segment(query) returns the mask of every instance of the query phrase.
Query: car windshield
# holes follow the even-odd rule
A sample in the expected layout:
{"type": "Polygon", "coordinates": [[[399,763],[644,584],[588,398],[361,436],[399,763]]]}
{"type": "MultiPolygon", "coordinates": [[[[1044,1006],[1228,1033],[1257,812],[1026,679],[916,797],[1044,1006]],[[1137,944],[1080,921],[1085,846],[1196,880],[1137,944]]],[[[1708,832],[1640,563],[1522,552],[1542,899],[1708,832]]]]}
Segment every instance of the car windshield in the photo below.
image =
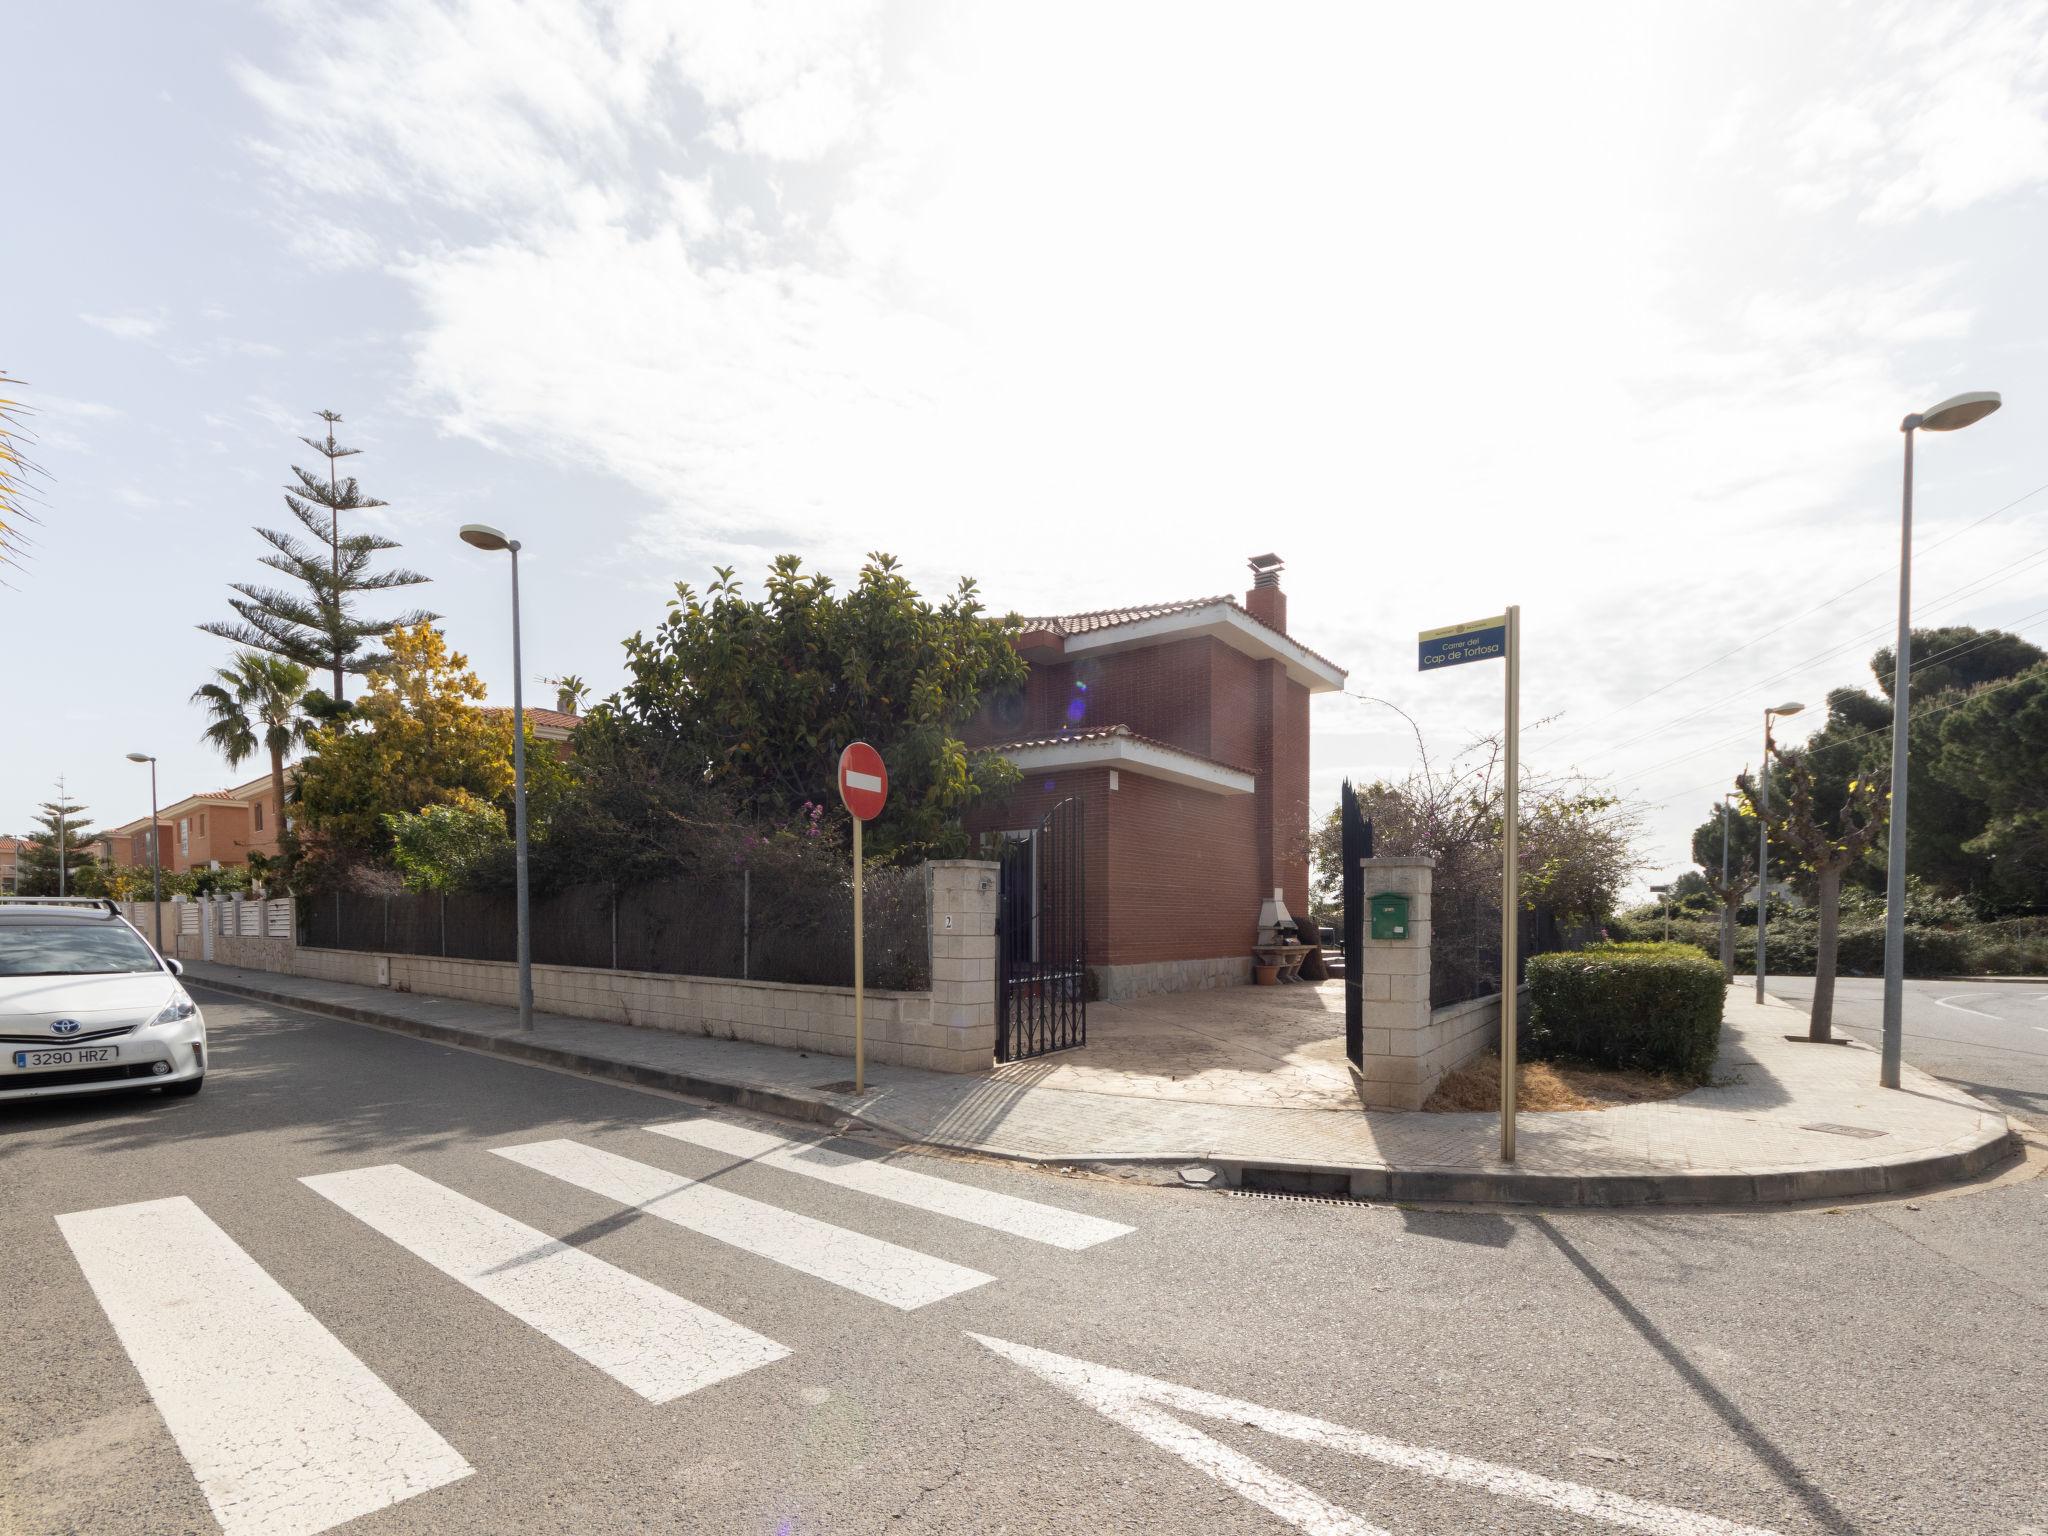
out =
{"type": "Polygon", "coordinates": [[[67,921],[47,923],[0,923],[0,976],[152,972],[160,968],[154,952],[131,928],[116,922],[67,921]]]}

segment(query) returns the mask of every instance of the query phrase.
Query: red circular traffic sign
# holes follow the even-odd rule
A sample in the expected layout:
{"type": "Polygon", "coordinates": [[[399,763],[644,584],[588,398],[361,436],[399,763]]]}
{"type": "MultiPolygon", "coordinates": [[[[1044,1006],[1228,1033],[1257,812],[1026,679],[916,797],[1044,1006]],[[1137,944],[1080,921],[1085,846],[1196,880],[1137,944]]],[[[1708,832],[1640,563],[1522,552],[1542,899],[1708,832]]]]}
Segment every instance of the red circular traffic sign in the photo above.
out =
{"type": "Polygon", "coordinates": [[[843,803],[852,815],[862,821],[874,820],[886,805],[888,785],[887,771],[880,753],[866,742],[856,742],[846,746],[841,755],[838,771],[838,786],[843,803]]]}

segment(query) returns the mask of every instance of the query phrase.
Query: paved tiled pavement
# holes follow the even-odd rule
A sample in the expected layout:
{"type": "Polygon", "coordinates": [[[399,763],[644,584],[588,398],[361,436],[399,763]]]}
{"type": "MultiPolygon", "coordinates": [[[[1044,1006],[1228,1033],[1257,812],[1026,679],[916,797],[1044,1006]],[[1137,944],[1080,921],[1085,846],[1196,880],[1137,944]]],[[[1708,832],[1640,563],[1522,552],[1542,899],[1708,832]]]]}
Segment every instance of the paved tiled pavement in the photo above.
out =
{"type": "Polygon", "coordinates": [[[1343,1188],[1369,1198],[1515,1200],[1562,1204],[1710,1203],[1826,1198],[1917,1188],[1976,1175],[2018,1150],[2003,1114],[1909,1067],[1900,1092],[1877,1087],[1877,1053],[1861,1045],[1814,1046],[1785,1038],[1804,1029],[1803,1015],[1781,1002],[1759,1006],[1736,988],[1729,993],[1721,1053],[1712,1085],[1671,1100],[1587,1112],[1522,1114],[1516,1164],[1499,1163],[1497,1117],[1192,1101],[1048,1085],[1062,1071],[1057,1057],[974,1076],[875,1066],[859,1099],[848,1091],[851,1061],[762,1045],[542,1014],[524,1037],[510,1008],[193,962],[191,981],[494,1051],[836,1124],[848,1118],[913,1141],[1037,1161],[1201,1161],[1265,1187],[1343,1188]]]}

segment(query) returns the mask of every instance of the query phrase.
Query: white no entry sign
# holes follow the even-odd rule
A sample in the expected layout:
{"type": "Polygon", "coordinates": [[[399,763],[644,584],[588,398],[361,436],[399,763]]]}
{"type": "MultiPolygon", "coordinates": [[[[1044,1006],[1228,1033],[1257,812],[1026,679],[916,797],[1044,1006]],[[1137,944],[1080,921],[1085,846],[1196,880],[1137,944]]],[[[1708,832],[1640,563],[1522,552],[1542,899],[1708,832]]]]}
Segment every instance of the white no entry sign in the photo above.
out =
{"type": "Polygon", "coordinates": [[[863,822],[878,817],[886,804],[888,784],[886,768],[878,751],[864,742],[855,742],[844,748],[839,762],[838,781],[842,801],[852,816],[863,822]]]}

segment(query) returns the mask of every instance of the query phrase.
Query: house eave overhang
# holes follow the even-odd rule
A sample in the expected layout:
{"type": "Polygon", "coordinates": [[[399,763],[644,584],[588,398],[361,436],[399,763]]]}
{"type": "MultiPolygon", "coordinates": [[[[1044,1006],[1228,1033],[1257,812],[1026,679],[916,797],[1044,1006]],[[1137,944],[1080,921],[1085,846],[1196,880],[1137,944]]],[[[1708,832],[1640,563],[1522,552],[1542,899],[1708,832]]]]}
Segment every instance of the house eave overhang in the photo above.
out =
{"type": "Polygon", "coordinates": [[[1207,636],[1256,659],[1281,661],[1289,677],[1314,693],[1342,690],[1347,674],[1277,631],[1262,624],[1227,600],[1201,607],[1118,624],[1064,638],[1064,656],[1071,658],[1086,654],[1106,654],[1169,640],[1207,636]]]}
{"type": "Polygon", "coordinates": [[[1023,772],[1068,771],[1097,768],[1113,768],[1207,792],[1229,796],[1254,792],[1255,780],[1251,773],[1129,736],[1108,736],[995,749],[1023,772]]]}

